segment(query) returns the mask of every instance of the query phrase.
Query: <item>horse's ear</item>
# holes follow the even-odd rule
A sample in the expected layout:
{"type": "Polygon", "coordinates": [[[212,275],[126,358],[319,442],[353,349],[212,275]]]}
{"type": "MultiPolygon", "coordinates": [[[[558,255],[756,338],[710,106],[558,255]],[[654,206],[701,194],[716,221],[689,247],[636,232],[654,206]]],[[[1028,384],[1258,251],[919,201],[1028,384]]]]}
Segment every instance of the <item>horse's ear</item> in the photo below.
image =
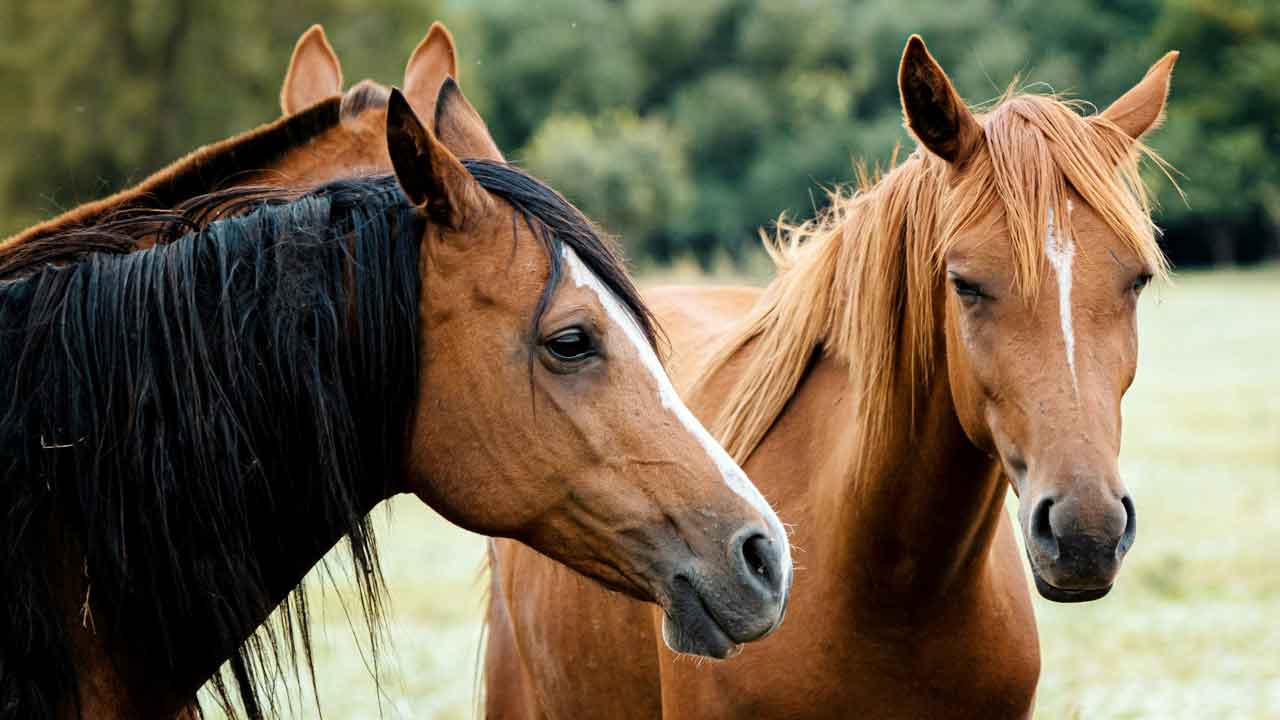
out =
{"type": "Polygon", "coordinates": [[[1179,51],[1170,51],[1150,68],[1139,82],[1101,113],[1101,117],[1115,124],[1132,138],[1137,139],[1147,132],[1156,128],[1162,122],[1169,92],[1172,70],[1179,56],[1179,51]]]}
{"type": "Polygon", "coordinates": [[[280,94],[281,109],[285,115],[294,114],[324,99],[341,94],[342,88],[342,72],[339,60],[328,41],[321,25],[315,24],[306,30],[296,43],[280,94]]]}
{"type": "Polygon", "coordinates": [[[907,42],[901,61],[899,75],[899,88],[906,125],[925,148],[954,165],[964,164],[980,146],[982,137],[981,126],[960,97],[947,75],[928,51],[922,39],[917,35],[912,35],[907,42]]]}
{"type": "Polygon", "coordinates": [[[420,117],[429,121],[434,118],[436,102],[439,90],[446,77],[457,77],[457,62],[455,45],[451,34],[443,24],[434,21],[425,36],[412,53],[405,68],[403,93],[420,117]]]}
{"type": "Polygon", "coordinates": [[[447,77],[440,89],[436,102],[435,126],[437,135],[444,144],[458,156],[465,158],[504,161],[504,157],[480,115],[468,101],[452,77],[447,77]]]}
{"type": "Polygon", "coordinates": [[[432,222],[453,229],[462,228],[470,214],[484,206],[484,191],[461,163],[421,122],[400,90],[392,88],[387,109],[387,135],[388,151],[399,183],[408,197],[432,222]]]}

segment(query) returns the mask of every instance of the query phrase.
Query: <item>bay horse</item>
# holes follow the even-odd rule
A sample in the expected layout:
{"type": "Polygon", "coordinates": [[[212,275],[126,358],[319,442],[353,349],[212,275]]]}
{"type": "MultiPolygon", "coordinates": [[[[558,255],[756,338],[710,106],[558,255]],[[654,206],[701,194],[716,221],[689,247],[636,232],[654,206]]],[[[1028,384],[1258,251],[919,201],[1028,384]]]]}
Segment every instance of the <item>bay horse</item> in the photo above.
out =
{"type": "MultiPolygon", "coordinates": [[[[292,53],[280,93],[282,117],[270,123],[198,149],[154,173],[140,183],[105,198],[89,202],[0,241],[0,278],[52,256],[67,259],[58,242],[69,231],[91,226],[129,213],[171,208],[200,195],[219,189],[250,185],[302,187],[333,179],[392,170],[384,138],[388,89],[368,79],[343,92],[341,64],[320,25],[314,25],[301,35],[292,53]]],[[[419,116],[434,120],[436,99],[445,78],[459,76],[453,37],[444,25],[435,21],[407,60],[401,92],[419,116]]],[[[83,252],[122,250],[117,245],[123,241],[138,249],[151,246],[155,238],[96,235],[103,248],[84,245],[87,234],[78,245],[83,252]]],[[[440,138],[448,145],[452,139],[446,135],[440,138]]]]}
{"type": "MultiPolygon", "coordinates": [[[[191,713],[197,689],[212,677],[219,700],[230,709],[233,693],[215,674],[229,658],[237,697],[250,718],[274,714],[273,668],[310,662],[307,602],[298,582],[333,545],[346,537],[356,565],[364,614],[376,623],[382,598],[375,546],[365,515],[394,493],[412,493],[450,520],[475,532],[516,538],[616,591],[663,605],[674,649],[717,656],[770,632],[780,623],[792,575],[787,537],[769,505],[678,398],[655,353],[653,322],[617,255],[582,214],[546,185],[504,162],[457,159],[420,121],[400,91],[389,93],[384,140],[395,176],[346,179],[312,189],[239,188],[202,196],[167,214],[135,214],[48,238],[64,254],[16,265],[0,286],[0,374],[6,389],[0,411],[0,509],[0,717],[166,718],[191,713]],[[279,625],[245,642],[277,605],[279,625]],[[143,236],[158,241],[147,250],[133,250],[143,236]]],[[[450,81],[437,97],[436,118],[475,114],[450,81]]]]}
{"type": "Polygon", "coordinates": [[[647,295],[674,345],[673,375],[693,408],[794,527],[792,542],[802,552],[786,626],[727,663],[687,663],[657,644],[648,607],[596,590],[514,542],[495,542],[484,671],[488,718],[562,718],[1026,718],[1032,713],[1040,666],[1037,631],[1019,550],[1004,504],[1010,486],[1019,498],[1018,518],[1037,591],[1054,602],[1091,601],[1107,594],[1135,537],[1135,507],[1119,475],[1120,400],[1136,373],[1136,299],[1151,279],[1166,274],[1138,167],[1143,156],[1153,156],[1140,139],[1163,115],[1176,53],[1169,53],[1106,111],[1087,117],[1056,97],[1011,93],[980,115],[968,108],[918,36],[910,38],[901,59],[899,84],[906,125],[919,142],[912,156],[809,222],[781,228],[770,248],[779,272],[767,288],[667,288],[647,295]]]}

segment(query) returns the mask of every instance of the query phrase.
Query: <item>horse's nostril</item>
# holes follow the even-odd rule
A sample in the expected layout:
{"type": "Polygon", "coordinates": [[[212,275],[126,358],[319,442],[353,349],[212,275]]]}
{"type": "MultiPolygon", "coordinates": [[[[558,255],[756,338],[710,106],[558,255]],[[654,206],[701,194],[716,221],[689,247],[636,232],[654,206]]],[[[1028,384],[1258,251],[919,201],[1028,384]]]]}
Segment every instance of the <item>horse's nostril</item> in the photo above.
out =
{"type": "Polygon", "coordinates": [[[1116,548],[1116,553],[1117,557],[1121,557],[1129,550],[1133,543],[1136,536],[1136,512],[1134,504],[1129,495],[1125,495],[1121,500],[1121,502],[1126,514],[1126,525],[1116,548]]]}
{"type": "Polygon", "coordinates": [[[766,578],[770,570],[764,553],[768,551],[768,542],[763,535],[757,534],[748,539],[743,546],[743,555],[749,570],[754,573],[766,578]]]}
{"type": "Polygon", "coordinates": [[[1058,542],[1051,523],[1051,511],[1055,501],[1051,498],[1044,498],[1037,505],[1032,514],[1030,526],[1030,537],[1038,545],[1041,552],[1054,557],[1058,554],[1058,542]]]}
{"type": "Polygon", "coordinates": [[[747,582],[763,590],[770,595],[780,594],[782,590],[782,582],[779,552],[775,545],[767,536],[760,532],[754,532],[747,535],[739,547],[739,553],[742,563],[742,571],[747,582]]]}

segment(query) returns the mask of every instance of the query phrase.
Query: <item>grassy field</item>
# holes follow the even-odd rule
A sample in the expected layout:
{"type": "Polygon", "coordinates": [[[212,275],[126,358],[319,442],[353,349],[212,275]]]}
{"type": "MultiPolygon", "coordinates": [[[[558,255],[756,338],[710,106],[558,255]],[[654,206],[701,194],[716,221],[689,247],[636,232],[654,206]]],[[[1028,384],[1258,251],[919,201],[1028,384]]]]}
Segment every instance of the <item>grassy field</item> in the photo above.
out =
{"type": "MultiPolygon", "coordinates": [[[[1125,403],[1124,473],[1139,510],[1140,532],[1116,588],[1106,599],[1086,605],[1057,605],[1036,599],[1044,659],[1037,718],[1280,718],[1280,469],[1280,267],[1260,270],[1186,273],[1172,286],[1151,288],[1141,310],[1141,368],[1125,403]]],[[[482,587],[478,574],[484,541],[449,525],[413,500],[400,500],[378,515],[385,568],[392,598],[390,630],[392,648],[381,668],[377,687],[345,618],[343,589],[327,592],[317,628],[319,689],[327,718],[468,718],[474,715],[474,683],[482,587]]],[[[693,279],[686,270],[650,277],[651,282],[693,279]]],[[[314,716],[313,704],[296,705],[296,717],[314,716]]]]}

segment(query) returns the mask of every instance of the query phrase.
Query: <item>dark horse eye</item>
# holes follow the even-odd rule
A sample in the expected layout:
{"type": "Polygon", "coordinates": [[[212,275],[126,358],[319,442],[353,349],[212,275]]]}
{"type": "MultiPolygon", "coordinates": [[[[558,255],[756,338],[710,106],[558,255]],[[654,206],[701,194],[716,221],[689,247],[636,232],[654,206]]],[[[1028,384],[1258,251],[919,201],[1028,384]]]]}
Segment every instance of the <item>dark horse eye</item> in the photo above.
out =
{"type": "Polygon", "coordinates": [[[544,344],[552,355],[561,361],[572,362],[583,360],[597,354],[590,338],[584,331],[575,328],[560,333],[546,340],[544,344]]]}
{"type": "Polygon", "coordinates": [[[954,274],[950,276],[956,292],[963,300],[970,302],[987,297],[979,284],[968,281],[954,274]]]}
{"type": "Polygon", "coordinates": [[[1134,293],[1139,293],[1149,284],[1152,279],[1152,274],[1148,273],[1142,273],[1135,279],[1131,288],[1134,293]]]}

